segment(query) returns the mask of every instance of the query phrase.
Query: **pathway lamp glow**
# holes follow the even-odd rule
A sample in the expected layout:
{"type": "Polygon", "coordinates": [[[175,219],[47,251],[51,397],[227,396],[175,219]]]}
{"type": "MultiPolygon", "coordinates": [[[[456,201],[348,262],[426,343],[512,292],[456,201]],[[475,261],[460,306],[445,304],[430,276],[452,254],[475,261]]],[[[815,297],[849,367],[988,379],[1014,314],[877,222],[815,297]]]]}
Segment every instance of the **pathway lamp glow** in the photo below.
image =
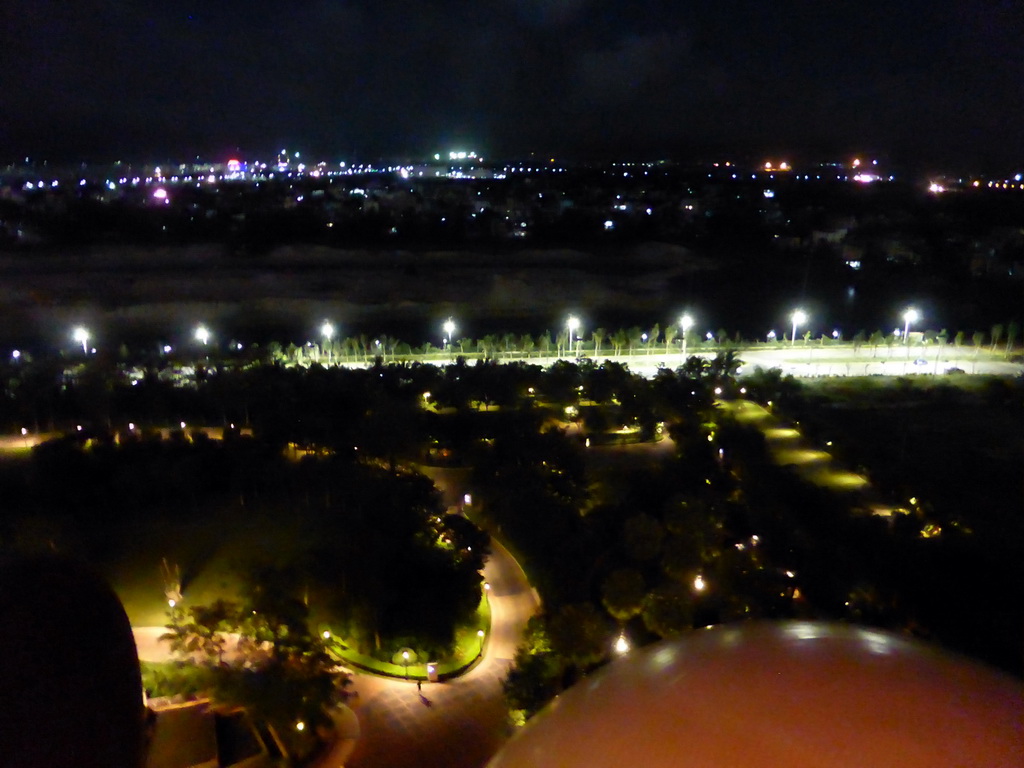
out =
{"type": "Polygon", "coordinates": [[[408,650],[403,650],[402,653],[403,662],[405,669],[405,676],[408,680],[408,667],[410,658],[410,654],[408,650]]]}
{"type": "Polygon", "coordinates": [[[623,632],[618,637],[615,642],[614,647],[615,652],[620,655],[624,655],[630,651],[631,645],[623,632]]]}
{"type": "Polygon", "coordinates": [[[802,309],[797,309],[791,314],[792,328],[791,346],[795,345],[796,331],[798,326],[804,324],[808,318],[807,314],[802,309]]]}
{"type": "Polygon", "coordinates": [[[485,630],[481,629],[477,631],[477,635],[479,643],[477,658],[479,658],[482,656],[482,652],[483,644],[485,636],[485,630]]]}
{"type": "Polygon", "coordinates": [[[920,313],[915,308],[911,307],[905,310],[903,317],[905,324],[903,334],[905,342],[909,348],[909,331],[911,324],[917,322],[920,318],[920,313]]]}
{"type": "Polygon", "coordinates": [[[83,327],[76,327],[73,332],[73,339],[82,345],[83,351],[84,354],[88,354],[88,350],[87,343],[90,337],[88,331],[83,327]]]}
{"type": "Polygon", "coordinates": [[[685,361],[687,346],[687,338],[689,330],[693,327],[694,323],[693,317],[688,314],[684,314],[679,320],[682,336],[682,356],[685,361]]]}

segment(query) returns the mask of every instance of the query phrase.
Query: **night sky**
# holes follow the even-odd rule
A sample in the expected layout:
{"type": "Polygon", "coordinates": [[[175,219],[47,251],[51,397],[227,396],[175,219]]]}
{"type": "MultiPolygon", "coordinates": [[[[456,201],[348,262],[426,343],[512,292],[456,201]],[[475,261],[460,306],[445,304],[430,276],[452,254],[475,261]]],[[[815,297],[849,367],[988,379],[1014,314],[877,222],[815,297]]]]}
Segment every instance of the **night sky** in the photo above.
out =
{"type": "Polygon", "coordinates": [[[776,0],[420,0],[206,0],[4,0],[0,5],[0,162],[20,157],[105,160],[266,155],[282,146],[333,159],[417,156],[461,145],[492,157],[554,156],[566,159],[683,157],[722,150],[753,153],[878,151],[906,163],[1003,168],[1024,162],[1024,4],[1018,0],[879,0],[871,2],[776,0]]]}

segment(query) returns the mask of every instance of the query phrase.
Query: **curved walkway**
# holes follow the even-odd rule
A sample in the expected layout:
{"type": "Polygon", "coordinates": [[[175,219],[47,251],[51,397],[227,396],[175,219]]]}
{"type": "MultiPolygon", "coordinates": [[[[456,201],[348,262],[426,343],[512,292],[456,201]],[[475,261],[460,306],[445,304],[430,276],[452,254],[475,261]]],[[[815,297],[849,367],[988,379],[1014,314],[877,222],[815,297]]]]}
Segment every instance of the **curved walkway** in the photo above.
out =
{"type": "MultiPolygon", "coordinates": [[[[424,683],[421,692],[413,681],[395,680],[356,671],[352,689],[359,695],[349,702],[360,720],[361,736],[346,766],[352,768],[473,768],[483,766],[510,734],[501,685],[528,619],[537,609],[537,602],[520,566],[497,540],[492,540],[492,553],[483,572],[490,586],[491,631],[480,661],[463,676],[441,683],[424,683]]],[[[158,640],[165,627],[133,627],[139,659],[160,662],[172,658],[167,643],[158,640]]]]}

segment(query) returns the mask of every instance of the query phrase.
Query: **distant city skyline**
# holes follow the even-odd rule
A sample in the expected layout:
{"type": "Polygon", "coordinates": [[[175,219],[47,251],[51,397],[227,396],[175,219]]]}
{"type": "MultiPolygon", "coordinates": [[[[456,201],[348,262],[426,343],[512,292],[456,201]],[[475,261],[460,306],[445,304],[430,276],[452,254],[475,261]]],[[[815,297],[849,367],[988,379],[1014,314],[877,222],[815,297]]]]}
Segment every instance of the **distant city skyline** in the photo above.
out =
{"type": "Polygon", "coordinates": [[[1024,6],[1008,2],[909,1],[881,6],[856,1],[813,5],[786,0],[768,5],[747,0],[688,8],[663,0],[625,4],[596,0],[486,0],[468,5],[447,0],[426,5],[397,1],[301,2],[223,0],[212,7],[180,1],[100,5],[10,0],[0,10],[0,48],[5,74],[0,83],[0,163],[26,156],[54,161],[200,157],[221,161],[238,153],[263,156],[285,145],[324,158],[418,157],[454,146],[472,146],[488,158],[555,157],[564,162],[628,157],[687,159],[719,152],[821,156],[874,151],[910,166],[986,170],[1011,166],[1023,160],[1018,127],[1024,120],[1024,58],[1018,49],[1024,6]]]}

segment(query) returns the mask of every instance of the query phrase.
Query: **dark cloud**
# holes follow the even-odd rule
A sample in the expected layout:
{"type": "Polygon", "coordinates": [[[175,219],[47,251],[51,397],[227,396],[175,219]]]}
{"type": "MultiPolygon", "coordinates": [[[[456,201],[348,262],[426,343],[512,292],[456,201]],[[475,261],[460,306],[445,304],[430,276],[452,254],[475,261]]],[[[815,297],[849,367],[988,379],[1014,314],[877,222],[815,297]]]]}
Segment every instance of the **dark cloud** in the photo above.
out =
{"type": "Polygon", "coordinates": [[[266,151],[281,143],[339,156],[420,153],[457,141],[468,141],[488,153],[671,153],[706,144],[795,149],[873,147],[948,159],[1015,160],[1022,118],[1024,11],[1019,3],[945,0],[884,3],[724,0],[713,4],[666,0],[498,0],[415,2],[400,0],[220,0],[216,3],[10,0],[0,5],[0,146],[7,155],[100,156],[266,151]]]}

